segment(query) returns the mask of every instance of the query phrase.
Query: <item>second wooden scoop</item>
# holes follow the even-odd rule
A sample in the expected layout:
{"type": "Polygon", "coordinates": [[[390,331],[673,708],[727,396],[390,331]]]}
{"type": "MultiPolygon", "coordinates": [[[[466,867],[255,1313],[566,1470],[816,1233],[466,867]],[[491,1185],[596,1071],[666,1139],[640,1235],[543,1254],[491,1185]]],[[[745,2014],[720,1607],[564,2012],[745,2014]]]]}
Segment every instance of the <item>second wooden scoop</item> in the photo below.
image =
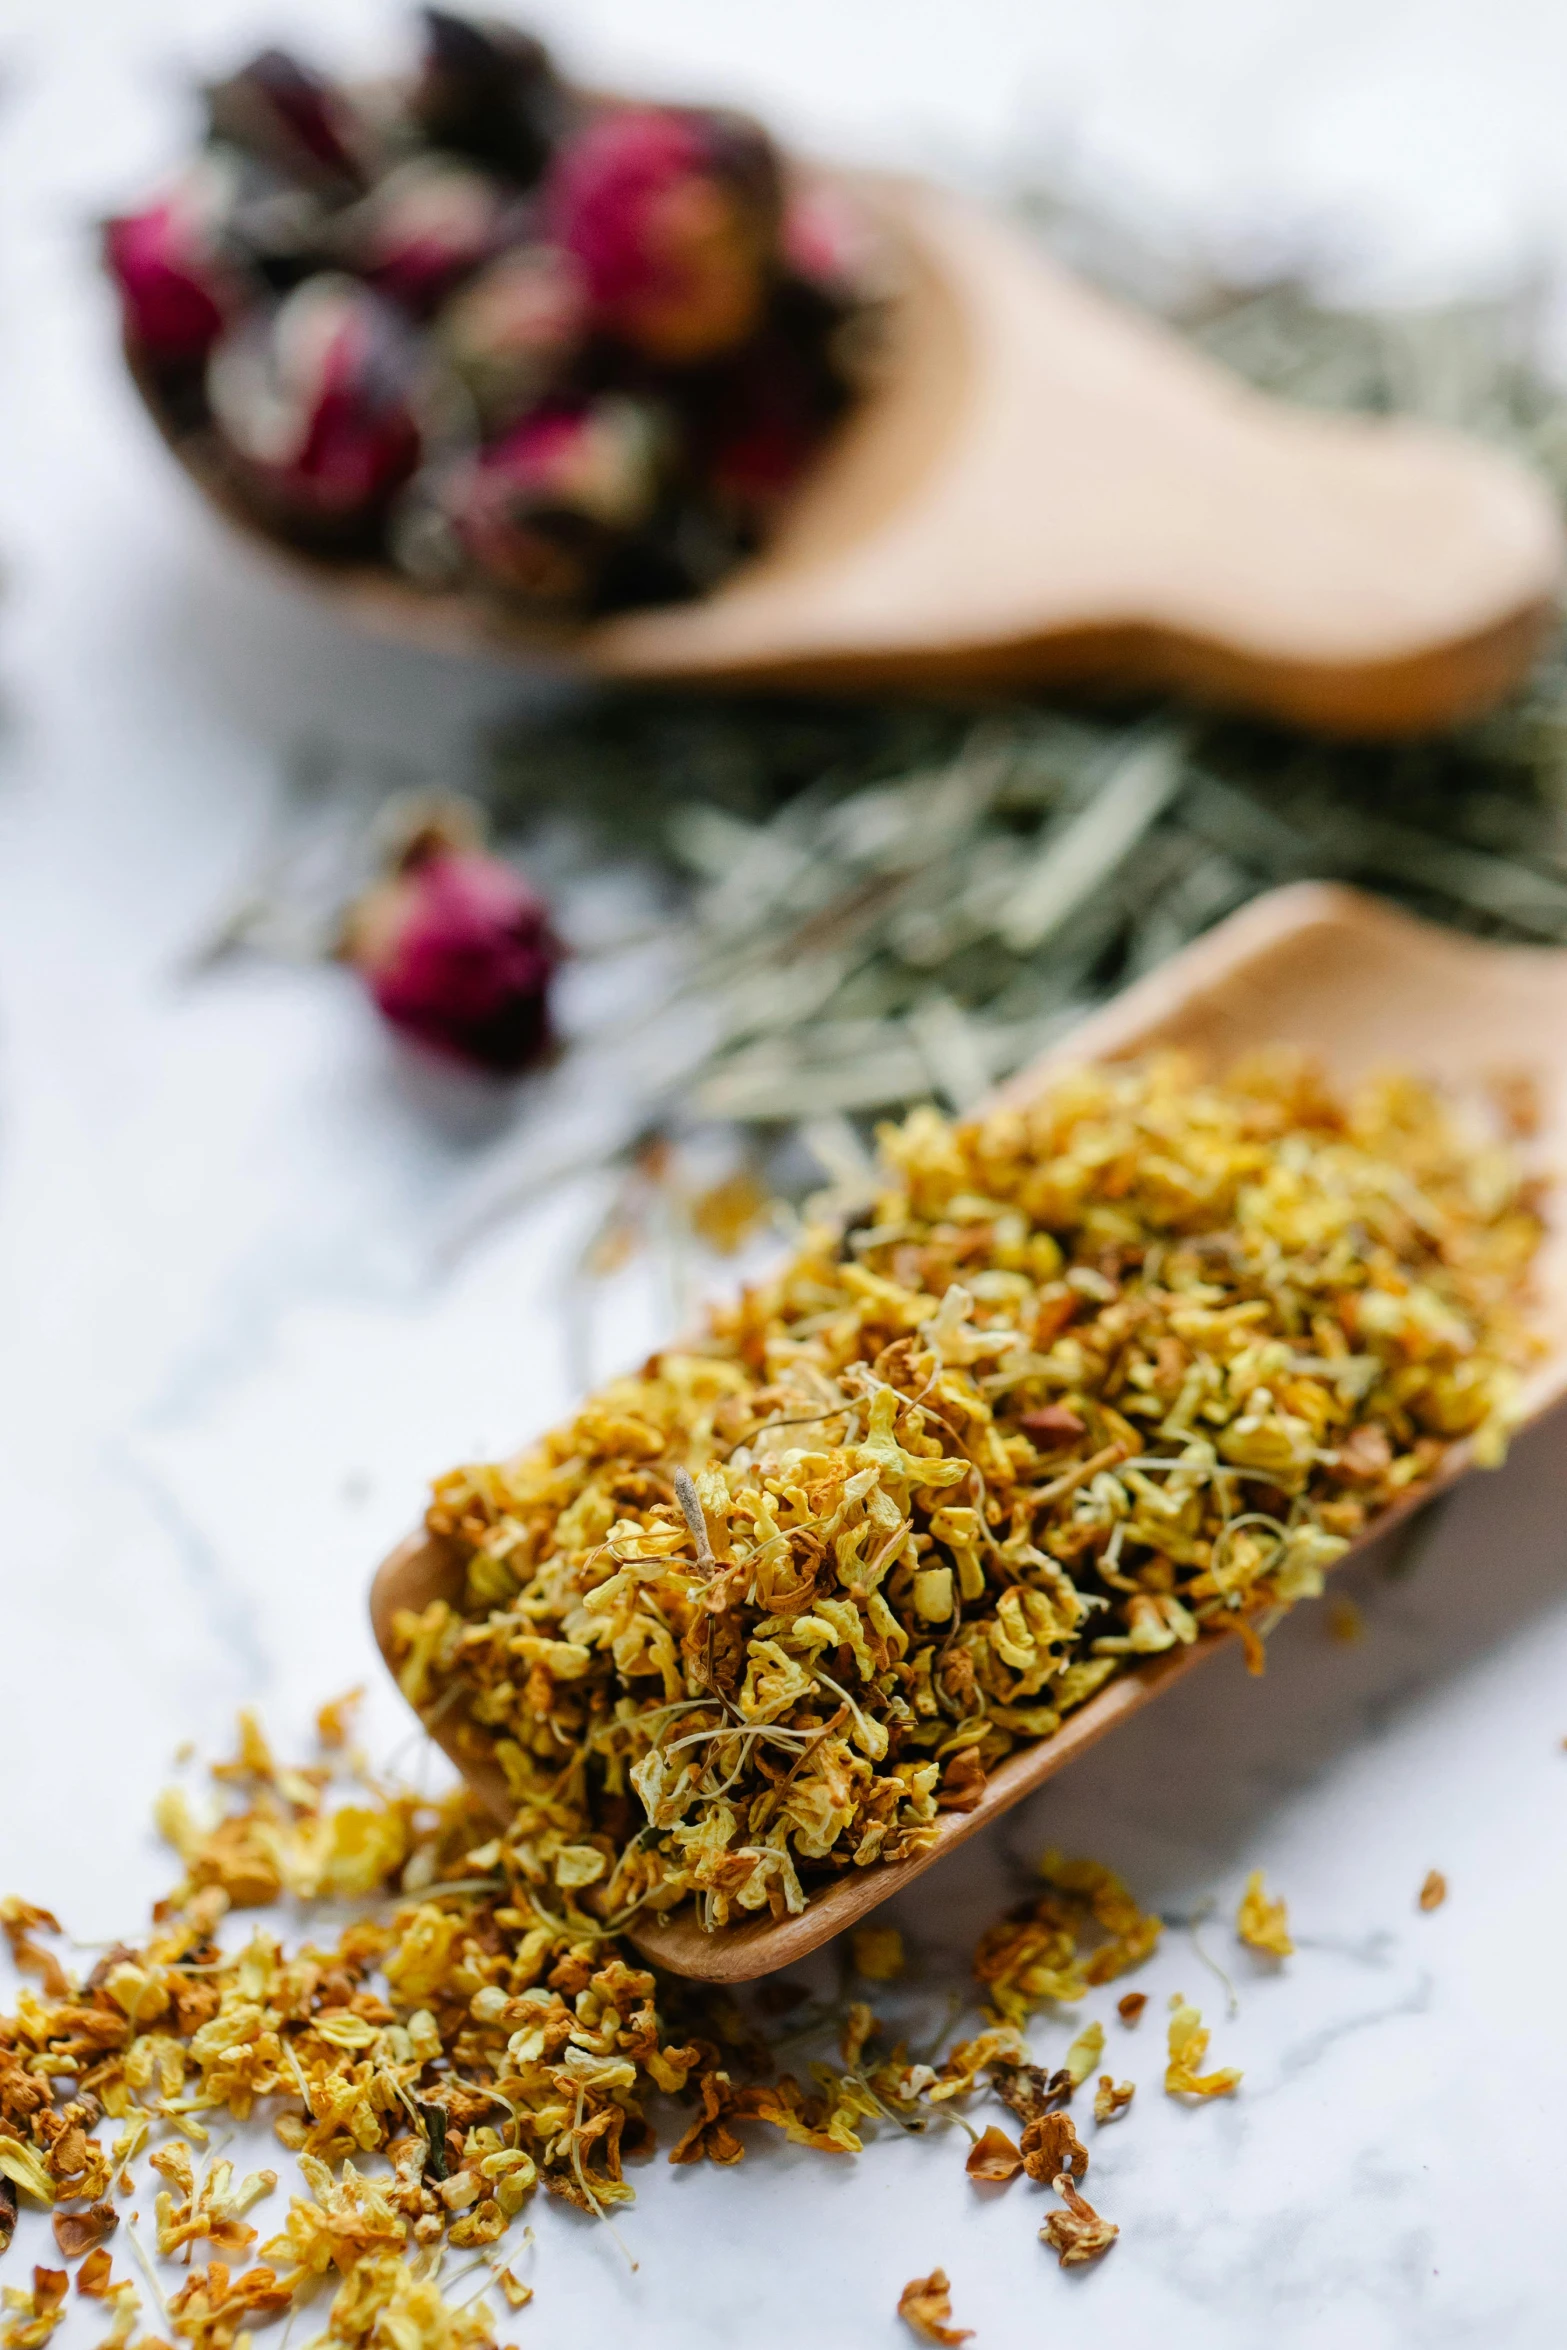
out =
{"type": "Polygon", "coordinates": [[[201,434],[183,434],[130,354],[145,399],[180,460],[233,523],[355,620],[435,649],[542,657],[597,678],[776,688],[962,690],[1068,684],[1184,690],[1206,699],[1340,732],[1383,735],[1434,730],[1485,708],[1524,674],[1552,611],[1562,568],[1561,522],[1545,485],[1492,448],[1415,422],[1321,414],[1261,396],[1163,328],[1079,284],[1004,220],[924,184],[862,177],[850,184],[880,219],[903,267],[883,379],[804,480],[766,552],[701,601],[639,611],[551,640],[477,594],[421,590],[384,564],[343,566],[293,551],[268,535],[234,494],[201,434]]]}
{"type": "MultiPolygon", "coordinates": [[[[1538,1145],[1545,1170],[1567,1170],[1567,952],[1493,945],[1435,930],[1347,890],[1306,883],[1260,899],[1091,1018],[1007,1090],[1015,1099],[1037,1089],[1064,1065],[1175,1044],[1196,1049],[1221,1066],[1251,1048],[1277,1042],[1308,1049],[1341,1084],[1390,1064],[1430,1073],[1461,1090],[1503,1073],[1526,1072],[1537,1086],[1543,1117],[1538,1145]]],[[[814,1895],[802,1914],[704,1933],[688,1911],[628,1929],[628,1937],[653,1961],[682,1974],[715,1981],[746,1980],[785,1966],[850,1925],[1033,1790],[1171,1683],[1229,1644],[1216,1632],[1110,1682],[1049,1738],[1014,1752],[992,1773],[973,1812],[941,1814],[936,1845],[911,1859],[848,1872],[814,1895]]],[[[420,1533],[409,1538],[381,1566],[370,1594],[373,1630],[390,1665],[395,1613],[461,1593],[462,1565],[452,1550],[420,1533]]],[[[1567,1228],[1556,1222],[1539,1259],[1538,1322],[1548,1350],[1523,1395],[1524,1416],[1533,1418],[1567,1395],[1567,1228]]],[[[501,1821],[514,1810],[502,1772],[466,1750],[461,1724],[449,1712],[430,1724],[432,1733],[501,1821]]],[[[1379,1538],[1404,1512],[1396,1509],[1374,1523],[1348,1556],[1379,1538]]],[[[1442,1482],[1452,1481],[1469,1465],[1460,1445],[1443,1462],[1442,1482]]]]}

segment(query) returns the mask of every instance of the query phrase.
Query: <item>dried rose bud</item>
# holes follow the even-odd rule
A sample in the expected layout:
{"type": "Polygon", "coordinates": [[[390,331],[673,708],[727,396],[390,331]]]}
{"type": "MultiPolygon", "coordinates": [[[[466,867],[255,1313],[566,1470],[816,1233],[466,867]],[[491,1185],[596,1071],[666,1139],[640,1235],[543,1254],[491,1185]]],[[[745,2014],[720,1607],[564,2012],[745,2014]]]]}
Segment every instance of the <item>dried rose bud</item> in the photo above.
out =
{"type": "Polygon", "coordinates": [[[265,50],[239,71],[206,91],[210,134],[277,168],[288,177],[347,197],[364,186],[366,175],[360,151],[364,138],[349,99],[287,52],[276,48],[265,50]]]}
{"type": "Polygon", "coordinates": [[[104,258],[118,285],[127,335],[154,362],[173,366],[200,363],[243,302],[243,286],[222,248],[229,193],[224,173],[203,157],[159,201],[141,213],[108,221],[104,231],[104,258]]]}
{"type": "Polygon", "coordinates": [[[580,262],[599,324],[649,358],[676,366],[704,360],[739,345],[756,327],[764,308],[780,213],[781,191],[776,157],[764,132],[741,117],[693,110],[631,108],[604,113],[558,151],[545,194],[551,233],[580,262]]]}
{"type": "Polygon", "coordinates": [[[617,541],[643,527],[653,516],[659,498],[663,439],[657,414],[642,403],[612,396],[581,404],[559,404],[534,411],[459,476],[449,492],[448,512],[469,559],[486,578],[531,602],[555,608],[589,601],[617,541]]]}
{"type": "Polygon", "coordinates": [[[497,246],[505,214],[504,196],[494,180],[469,166],[428,155],[409,159],[386,176],[341,227],[344,257],[358,274],[418,316],[431,311],[458,280],[479,266],[497,246]]]}
{"type": "Polygon", "coordinates": [[[362,973],[383,1016],[398,1030],[440,1053],[498,1074],[518,1073],[540,1059],[550,1042],[548,988],[560,955],[545,903],[513,868],[436,822],[420,829],[400,854],[394,872],[369,890],[352,911],[345,929],[344,955],[362,973]]]}
{"type": "Polygon", "coordinates": [[[410,110],[429,143],[470,157],[500,171],[520,186],[531,186],[543,171],[565,110],[565,95],[542,44],[513,26],[494,22],[476,23],[441,10],[424,9],[426,52],[410,110]]]}
{"type": "Polygon", "coordinates": [[[587,301],[579,269],[557,246],[529,245],[499,256],[451,298],[436,321],[436,338],[446,360],[470,391],[485,430],[494,429],[536,405],[562,373],[583,335],[587,301]]]}
{"type": "Polygon", "coordinates": [[[294,521],[338,526],[360,522],[379,514],[420,461],[422,438],[416,407],[421,360],[408,326],[375,293],[345,277],[325,274],[308,279],[270,313],[246,320],[216,347],[207,374],[212,416],[243,479],[257,495],[294,521]]]}

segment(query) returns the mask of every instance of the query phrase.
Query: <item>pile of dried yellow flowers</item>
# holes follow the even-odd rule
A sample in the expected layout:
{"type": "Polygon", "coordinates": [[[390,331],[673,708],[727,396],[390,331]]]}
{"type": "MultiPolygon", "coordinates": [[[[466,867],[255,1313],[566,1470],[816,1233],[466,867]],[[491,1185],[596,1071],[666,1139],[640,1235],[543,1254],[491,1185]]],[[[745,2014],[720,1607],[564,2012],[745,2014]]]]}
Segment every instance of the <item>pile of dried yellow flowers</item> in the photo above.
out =
{"type": "Polygon", "coordinates": [[[812,1229],[787,1269],[711,1315],[704,1335],[656,1355],[519,1458],[439,1479],[427,1522],[466,1562],[462,1599],[398,1619],[401,1683],[412,1704],[503,1768],[517,1811],[495,1849],[528,1885],[612,1926],[694,1895],[710,1928],[743,1913],[796,1911],[835,1872],[928,1849],[941,1810],[973,1807],[995,1765],[1020,1743],[1045,1738],[1113,1674],[1218,1627],[1238,1632],[1257,1667],[1264,1632],[1379,1510],[1421,1487],[1455,1438],[1497,1461],[1530,1342],[1523,1307],[1540,1221],[1503,1140],[1464,1123],[1430,1089],[1396,1075],[1339,1100],[1303,1060],[1275,1053],[1210,1081],[1179,1055],[1066,1075],[1042,1098],[953,1126],[926,1109],[882,1133],[886,1187],[857,1223],[812,1229]]]}
{"type": "MultiPolygon", "coordinates": [[[[60,1932],[50,1913],[10,1897],[0,1914],[18,1969],[42,1978],[0,2022],[0,2252],[10,2243],[20,2198],[50,2208],[60,2258],[77,2262],[76,2291],[113,2307],[105,2350],[231,2350],[252,2329],[332,2292],[316,2341],[332,2350],[492,2350],[496,2320],[481,2291],[450,2300],[440,2279],[445,2246],[470,2255],[515,2309],[532,2296],[494,2249],[537,2187],[600,2216],[632,2198],[623,2160],[654,2148],[648,2101],[665,2092],[688,2108],[669,2160],[738,2162],[743,2124],[763,2122],[825,2153],[858,2154],[866,2122],[922,2132],[957,2112],[974,2093],[998,2094],[1027,2124],[1016,2166],[1047,2185],[1065,2165],[1073,2191],[1086,2159],[1061,2111],[1103,2047],[1103,2027],[1088,2027],[1053,2074],[1031,2063],[1017,2025],[996,2011],[944,2053],[915,2059],[851,1991],[801,2017],[802,1988],[765,1988],[758,2009],[839,2036],[839,2064],[779,2075],[761,2025],[730,1998],[657,1977],[584,1914],[553,1912],[463,1793],[437,1801],[381,1788],[352,1763],[341,1787],[342,1709],[326,1708],[321,1760],[305,1768],[278,1765],[255,1720],[242,1716],[239,1754],[214,1772],[227,1801],[215,1812],[168,1793],[158,1814],[186,1869],[142,1946],[114,1945],[77,1981],[40,1937],[60,1932]],[[279,2187],[271,2168],[240,2177],[210,2139],[215,2116],[247,2121],[261,2113],[297,2160],[299,2189],[270,2235],[249,2215],[279,2187]],[[141,2294],[109,2250],[144,2159],[162,2178],[155,2205],[156,2253],[188,2271],[165,2300],[133,2219],[126,2226],[166,2331],[140,2332],[141,2294]],[[288,1947],[270,1923],[236,1936],[231,1913],[283,1900],[359,1910],[328,1945],[288,1947]]],[[[1044,1999],[1074,1998],[1152,1951],[1160,1931],[1104,1869],[1047,1855],[1044,1894],[988,1939],[982,1985],[1008,1984],[1013,2017],[1044,1999]],[[1032,1964],[1048,1916],[1054,1964],[1048,1980],[1032,1964]]],[[[4,2288],[2,2350],[40,2350],[65,2313],[68,2270],[37,2265],[30,2290],[4,2288]]],[[[897,1931],[878,1925],[853,1937],[848,1964],[867,1989],[903,1971],[897,1931]]],[[[1042,2230],[1064,2259],[1090,2257],[1071,2207],[1042,2230]]],[[[1116,2230],[1095,2218],[1099,2250],[1116,2230]]]]}

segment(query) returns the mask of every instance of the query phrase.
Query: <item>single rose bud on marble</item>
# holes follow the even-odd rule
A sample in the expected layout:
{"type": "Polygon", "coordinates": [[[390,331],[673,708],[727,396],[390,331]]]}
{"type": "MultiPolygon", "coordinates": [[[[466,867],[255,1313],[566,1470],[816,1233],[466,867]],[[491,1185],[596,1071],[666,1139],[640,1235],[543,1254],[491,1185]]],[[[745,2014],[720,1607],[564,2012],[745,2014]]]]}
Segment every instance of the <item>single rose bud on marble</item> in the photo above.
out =
{"type": "Polygon", "coordinates": [[[342,257],[355,272],[418,317],[430,313],[461,278],[478,268],[499,245],[506,216],[506,197],[494,178],[466,164],[433,154],[410,158],[389,173],[339,226],[342,257]]]}
{"type": "Polygon", "coordinates": [[[205,91],[210,135],[274,167],[288,177],[346,200],[361,190],[367,179],[365,148],[367,136],[350,98],[286,51],[274,47],[260,53],[243,68],[205,91]]]}
{"type": "Polygon", "coordinates": [[[501,173],[523,189],[534,185],[545,166],[569,102],[542,44],[516,27],[492,21],[477,23],[439,9],[424,9],[425,51],[410,110],[421,134],[434,146],[469,157],[501,173]]]}
{"type": "Polygon", "coordinates": [[[582,340],[588,301],[581,271],[569,255],[551,244],[529,244],[499,255],[450,298],[437,317],[433,331],[443,358],[471,393],[483,430],[489,434],[538,404],[566,369],[582,340]]]}
{"type": "Polygon", "coordinates": [[[229,193],[227,177],[204,156],[188,169],[160,200],[139,214],[109,220],[104,227],[104,257],[119,290],[127,336],[149,360],[160,366],[191,366],[202,362],[226,326],[243,305],[245,290],[240,276],[223,252],[223,234],[229,193]]]}
{"type": "Polygon", "coordinates": [[[420,461],[423,437],[418,412],[423,363],[410,329],[389,303],[345,275],[323,274],[308,279],[271,311],[247,318],[218,344],[209,363],[207,383],[213,419],[238,473],[261,499],[289,519],[337,528],[363,523],[380,514],[420,461]]]}
{"type": "Polygon", "coordinates": [[[664,434],[661,415],[646,404],[615,395],[581,403],[549,405],[533,412],[456,476],[448,491],[447,510],[467,558],[484,577],[527,601],[548,609],[579,606],[588,601],[617,544],[644,528],[656,511],[661,487],[664,434]]]}
{"type": "Polygon", "coordinates": [[[549,990],[561,950],[552,933],[547,904],[519,872],[483,848],[476,828],[443,814],[418,826],[397,853],[391,871],[358,899],[345,924],[342,953],[365,979],[377,1007],[392,1027],[434,1051],[497,1075],[516,1075],[541,1059],[550,1045],[549,990]]]}
{"type": "Polygon", "coordinates": [[[754,330],[764,311],[782,205],[778,160],[764,132],[743,117],[711,111],[627,107],[600,114],[558,151],[545,191],[546,220],[551,233],[580,263],[597,322],[608,332],[658,364],[683,366],[709,359],[739,345],[754,330]]]}

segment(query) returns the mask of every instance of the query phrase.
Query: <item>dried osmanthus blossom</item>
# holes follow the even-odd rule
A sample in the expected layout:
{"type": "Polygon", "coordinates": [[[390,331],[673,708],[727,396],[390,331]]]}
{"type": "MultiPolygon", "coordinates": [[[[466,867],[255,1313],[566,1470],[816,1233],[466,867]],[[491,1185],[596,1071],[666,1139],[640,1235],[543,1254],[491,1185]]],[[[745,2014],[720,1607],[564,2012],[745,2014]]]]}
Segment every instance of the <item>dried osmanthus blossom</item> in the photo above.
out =
{"type": "Polygon", "coordinates": [[[1092,2020],[1082,2028],[1069,2047],[1064,2060],[1064,2068],[1070,2076],[1074,2088],[1082,2085],[1094,2070],[1103,2055],[1105,2036],[1103,2023],[1092,2020]]]}
{"type": "Polygon", "coordinates": [[[1122,2116],[1129,2107],[1135,2093],[1135,2084],[1131,2082],[1116,2083],[1110,2074],[1102,2074],[1099,2079],[1094,2100],[1093,2112],[1096,2123],[1103,2125],[1122,2116]]]}
{"type": "Polygon", "coordinates": [[[1068,2208],[1052,2212],[1039,2230],[1041,2239],[1057,2251],[1061,2267],[1085,2264],[1103,2254],[1119,2234],[1119,2226],[1102,2217],[1079,2193],[1070,2176],[1064,2171],[1051,2182],[1068,2208]]]}
{"type": "Polygon", "coordinates": [[[898,2302],[898,2314],[920,2340],[942,2345],[956,2345],[972,2337],[973,2329],[953,2327],[950,2323],[952,2312],[950,2283],[945,2271],[938,2267],[927,2276],[911,2280],[903,2289],[898,2302]]]}
{"type": "Polygon", "coordinates": [[[1448,1888],[1447,1881],[1442,1872],[1432,1869],[1427,1874],[1421,1885],[1418,1897],[1418,1906],[1424,1912],[1430,1912],[1441,1906],[1447,1896],[1448,1888]]]}
{"type": "Polygon", "coordinates": [[[0,2329],[0,2350],[40,2350],[64,2317],[64,2300],[69,2281],[67,2272],[38,2265],[33,2268],[31,2292],[7,2286],[0,2294],[0,2304],[12,2315],[0,2329]]]}
{"type": "Polygon", "coordinates": [[[1123,2024],[1129,2028],[1135,2028],[1148,2004],[1148,1994],[1132,1990],[1124,1995],[1117,2001],[1117,2011],[1123,2024]]]}
{"type": "Polygon", "coordinates": [[[1206,2074],[1198,2072],[1208,2049],[1210,2034],[1202,2025],[1200,2012],[1178,1993],[1172,1996],[1168,2034],[1168,2060],[1164,2085],[1168,2094],[1207,2098],[1235,2093],[1243,2076],[1237,2068],[1222,2068],[1206,2074]]]}
{"type": "Polygon", "coordinates": [[[1006,2183],[1024,2169],[1024,2158],[1019,2148],[1007,2134],[994,2124],[986,2128],[973,2145],[965,2161],[965,2171],[970,2178],[986,2183],[1006,2183]]]}
{"type": "Polygon", "coordinates": [[[1255,1951],[1281,1959],[1291,1955],[1295,1947],[1288,1931],[1287,1905],[1282,1897],[1270,1899],[1265,1893],[1263,1872],[1259,1870],[1250,1874],[1237,1911],[1236,1930],[1239,1938],[1255,1951]]]}
{"type": "Polygon", "coordinates": [[[855,1971],[867,1981],[884,1982],[895,1980],[903,1973],[906,1961],[901,1932],[894,1926],[870,1924],[856,1928],[850,1935],[850,1950],[855,1971]]]}
{"type": "Polygon", "coordinates": [[[1040,2183],[1052,2182],[1063,2171],[1080,2180],[1085,2173],[1089,2158],[1070,2117],[1064,2110],[1059,2109],[1040,2115],[1029,2122],[1023,2133],[1021,2148],[1023,2166],[1029,2178],[1040,2183]]]}
{"type": "MultiPolygon", "coordinates": [[[[1275,1053],[1211,1082],[1180,1055],[1068,1074],[1038,1100],[952,1126],[927,1109],[884,1131],[885,1185],[854,1226],[812,1229],[792,1262],[512,1461],[459,1468],[437,1482],[427,1524],[466,1572],[458,1597],[397,1617],[393,1650],[406,1697],[458,1724],[475,1759],[501,1766],[518,1806],[501,1842],[508,1866],[606,1924],[696,1895],[704,1924],[794,1912],[837,1870],[928,1850],[942,1809],[970,1807],[1003,1756],[1043,1737],[1110,1677],[1214,1629],[1236,1631],[1259,1670],[1263,1635],[1380,1508],[1428,1481],[1453,1438],[1499,1459],[1530,1347],[1522,1301],[1540,1224],[1509,1163],[1410,1078],[1390,1077],[1339,1100],[1299,1058],[1275,1053]],[[1386,1469],[1345,1477],[1340,1454],[1368,1426],[1386,1438],[1386,1469]]],[[[982,1944],[978,1970],[999,2013],[1015,2021],[1035,1999],[1077,1997],[1148,1950],[1158,1932],[1110,1877],[1051,1882],[1038,1905],[982,1944]],[[1096,1920],[1109,1939],[1079,1967],[1075,1920],[1096,1920]]]]}
{"type": "MultiPolygon", "coordinates": [[[[1074,2087],[1069,2072],[1042,2073],[1008,2023],[912,2059],[859,2000],[837,2011],[842,2065],[774,2076],[771,2050],[728,1995],[657,1979],[578,1902],[579,1881],[542,1885],[465,1791],[437,1801],[379,1787],[344,1749],[347,1700],[322,1709],[320,1758],[302,1766],[279,1762],[257,1718],[242,1713],[235,1754],[213,1768],[216,1804],[170,1789],[156,1812],[185,1869],[142,1945],[115,1944],[82,1981],[19,1992],[15,2014],[0,2018],[0,2177],[34,2203],[56,2207],[62,2252],[82,2259],[78,2290],[113,2305],[107,2350],[130,2350],[140,2302],[95,2240],[115,2218],[107,2194],[147,2188],[143,2161],[157,2174],[156,2253],[187,2268],[167,2307],[170,2338],[195,2350],[238,2350],[239,2337],[332,2288],[323,2341],[336,2350],[494,2350],[494,2320],[483,2300],[448,2303],[439,2274],[443,2246],[488,2257],[538,2187],[598,2217],[633,2198],[624,2160],[654,2148],[647,2102],[661,2092],[690,2108],[671,2161],[739,2161],[743,2125],[761,2122],[828,2154],[858,2154],[866,2123],[923,2133],[990,2087],[1027,2120],[1021,2150],[995,2128],[981,2136],[977,2176],[1080,2174],[1088,2158],[1060,2105],[1074,2087]],[[252,2212],[280,2186],[271,2168],[240,2176],[211,2135],[221,2116],[248,2121],[260,2107],[297,2166],[263,2241],[252,2212]],[[288,1946],[271,1924],[219,1944],[227,1913],[295,1900],[368,1905],[326,1945],[288,1946]]],[[[0,2350],[38,2350],[58,2319],[65,2272],[39,2271],[31,2294],[16,2294],[0,2350]]],[[[1055,1874],[1103,1888],[1105,1871],[1053,1860],[1055,1874]]],[[[898,1953],[885,1927],[863,1955],[886,1968],[898,1953]]],[[[19,1935],[44,1923],[43,1912],[12,1905],[19,1935]]],[[[530,2290],[496,2269],[514,2307],[530,2290]]]]}

